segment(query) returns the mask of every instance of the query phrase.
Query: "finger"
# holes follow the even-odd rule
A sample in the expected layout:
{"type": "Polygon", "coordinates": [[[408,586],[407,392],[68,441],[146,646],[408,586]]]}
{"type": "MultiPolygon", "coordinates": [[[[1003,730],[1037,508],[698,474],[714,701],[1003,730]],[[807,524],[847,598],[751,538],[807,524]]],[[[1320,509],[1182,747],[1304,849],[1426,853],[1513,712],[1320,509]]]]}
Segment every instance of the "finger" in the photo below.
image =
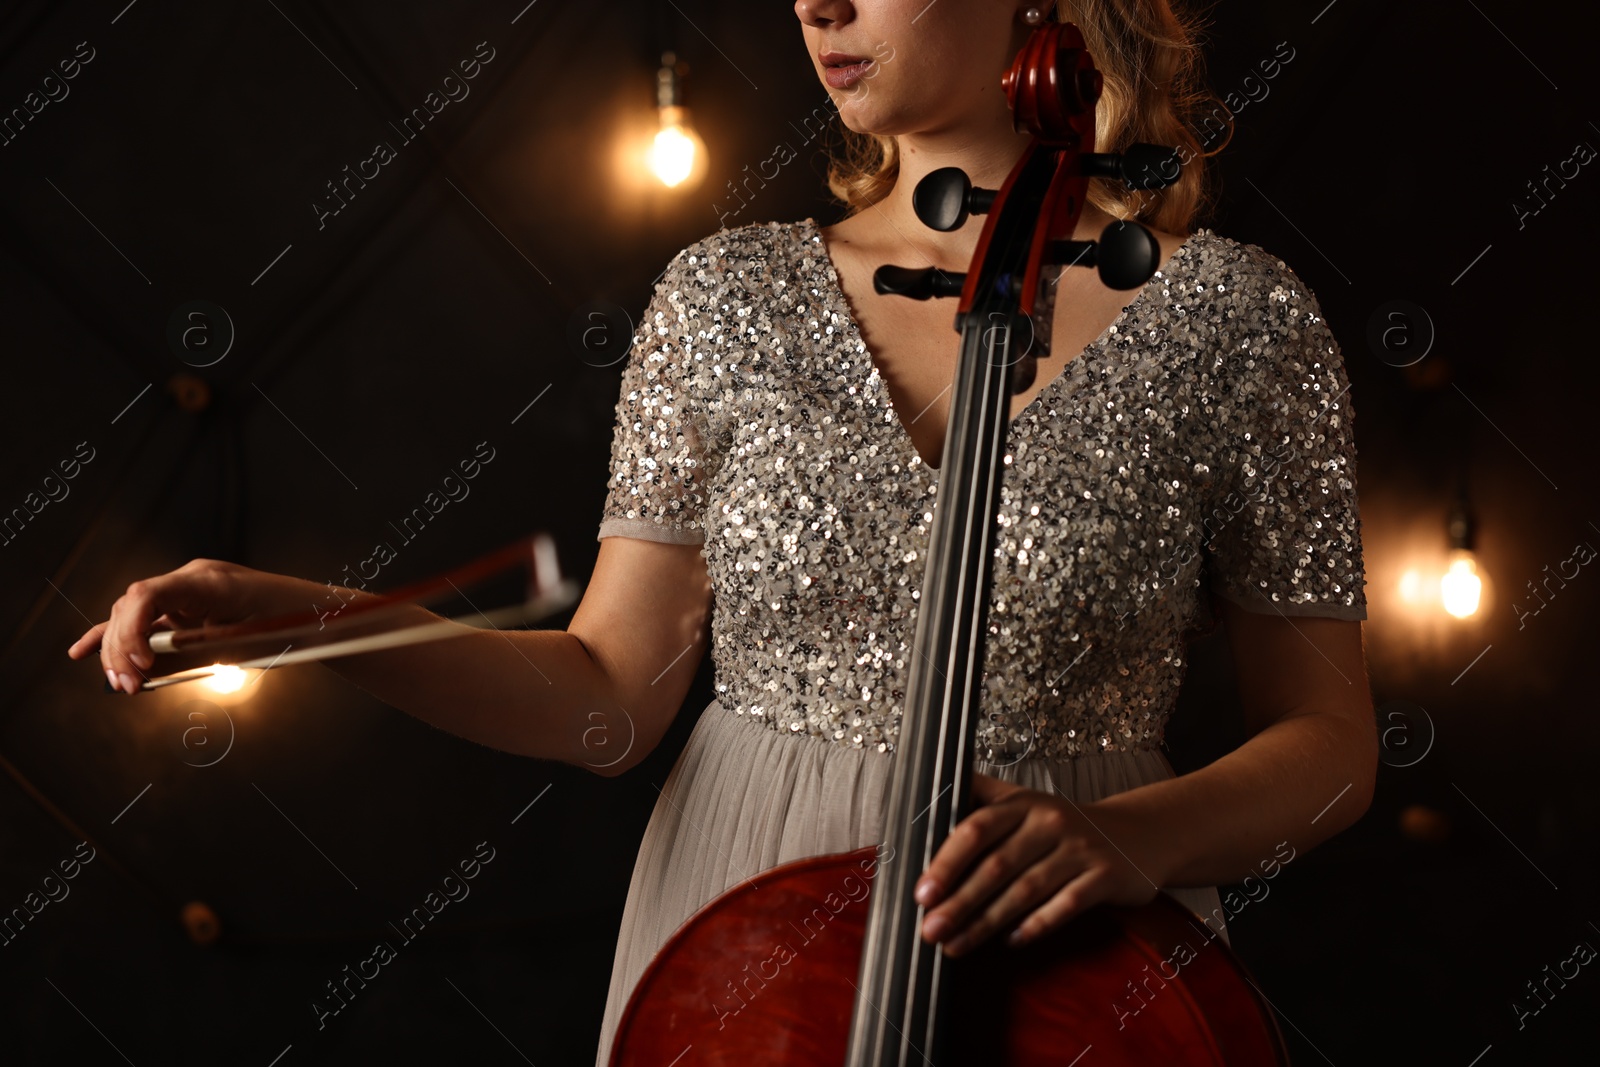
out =
{"type": "Polygon", "coordinates": [[[1025,790],[1022,786],[974,771],[972,778],[972,798],[980,808],[952,832],[917,885],[914,896],[917,901],[925,906],[932,906],[941,899],[960,876],[962,871],[1014,824],[1014,820],[1007,822],[1003,830],[992,825],[989,820],[997,817],[984,811],[1025,790]],[[964,837],[974,828],[995,830],[968,841],[964,837]],[[975,817],[979,820],[966,832],[960,828],[975,817]]]}
{"type": "Polygon", "coordinates": [[[125,653],[108,633],[101,641],[101,661],[109,683],[114,690],[131,694],[139,690],[147,676],[142,668],[130,658],[133,653],[125,653]]]}
{"type": "Polygon", "coordinates": [[[69,657],[75,659],[84,659],[97,651],[100,652],[101,664],[107,680],[108,687],[113,690],[119,690],[121,685],[116,673],[108,666],[104,647],[103,636],[109,624],[107,621],[93,626],[68,648],[69,657]]]}
{"type": "Polygon", "coordinates": [[[974,772],[972,776],[971,794],[975,803],[981,805],[997,803],[1016,793],[1025,791],[1025,787],[1013,782],[1009,782],[990,775],[974,772]]]}
{"type": "Polygon", "coordinates": [[[103,622],[97,624],[87,631],[68,648],[68,656],[73,659],[82,659],[99,649],[102,635],[108,623],[103,622]]]}
{"type": "Polygon", "coordinates": [[[973,863],[1021,823],[1027,811],[1019,805],[991,805],[976,810],[953,829],[918,882],[914,895],[917,902],[931,907],[944,897],[973,863]]]}
{"type": "Polygon", "coordinates": [[[947,955],[956,956],[968,951],[1000,931],[1015,926],[1078,877],[1086,873],[1082,861],[1068,859],[1058,850],[1051,850],[1030,866],[1013,875],[989,901],[954,935],[943,943],[947,955]]]}
{"type": "Polygon", "coordinates": [[[1110,899],[1113,879],[1104,868],[1089,868],[1068,883],[1039,906],[1018,925],[1008,940],[1014,945],[1030,942],[1062,926],[1071,919],[1098,904],[1110,899]]]}
{"type": "Polygon", "coordinates": [[[122,689],[127,692],[135,692],[155,661],[146,636],[157,613],[156,604],[171,581],[169,577],[164,577],[134,582],[115,604],[102,641],[102,658],[108,668],[117,675],[122,689]]]}
{"type": "Polygon", "coordinates": [[[117,609],[114,603],[112,610],[112,618],[102,624],[99,646],[99,655],[100,663],[110,686],[113,690],[126,692],[124,684],[120,678],[116,666],[113,642],[110,636],[117,609]]]}
{"type": "Polygon", "coordinates": [[[1054,852],[1060,844],[1060,834],[1025,827],[1012,834],[978,863],[949,896],[927,914],[923,927],[925,937],[934,941],[946,941],[964,935],[973,919],[982,914],[985,906],[1005,893],[1017,878],[1024,876],[1031,878],[1027,890],[1041,900],[1043,894],[1059,886],[1064,878],[1058,878],[1053,885],[1040,884],[1038,875],[1026,874],[1040,860],[1054,852]]]}

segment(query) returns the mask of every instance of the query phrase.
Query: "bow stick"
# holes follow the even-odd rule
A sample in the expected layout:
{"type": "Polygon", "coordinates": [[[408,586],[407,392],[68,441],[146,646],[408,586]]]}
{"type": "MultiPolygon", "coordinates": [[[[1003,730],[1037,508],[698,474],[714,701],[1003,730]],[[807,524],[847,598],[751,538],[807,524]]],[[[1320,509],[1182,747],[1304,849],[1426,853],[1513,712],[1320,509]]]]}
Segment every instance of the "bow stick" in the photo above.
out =
{"type": "Polygon", "coordinates": [[[291,644],[281,652],[228,664],[218,663],[145,680],[139,689],[147,690],[214,677],[221,666],[243,669],[270,669],[461,636],[476,629],[498,629],[539,621],[575,604],[582,590],[578,583],[561,576],[552,539],[540,533],[447,572],[341,608],[338,619],[315,609],[253,622],[160,631],[150,635],[149,644],[156,655],[201,651],[222,646],[283,640],[381,618],[380,614],[480,580],[531,557],[532,579],[529,597],[520,605],[458,616],[298,649],[291,644]]]}

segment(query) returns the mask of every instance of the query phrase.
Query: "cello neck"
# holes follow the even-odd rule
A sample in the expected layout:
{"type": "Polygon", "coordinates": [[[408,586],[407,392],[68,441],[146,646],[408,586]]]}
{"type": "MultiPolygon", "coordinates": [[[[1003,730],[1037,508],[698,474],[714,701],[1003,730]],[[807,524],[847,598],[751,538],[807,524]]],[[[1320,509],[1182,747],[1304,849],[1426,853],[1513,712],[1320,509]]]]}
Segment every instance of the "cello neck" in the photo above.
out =
{"type": "MultiPolygon", "coordinates": [[[[961,344],[916,624],[906,702],[894,755],[886,842],[890,850],[878,869],[872,894],[846,1065],[850,1067],[901,1067],[938,1061],[943,1042],[942,988],[950,960],[919,935],[923,910],[912,897],[914,885],[952,829],[966,814],[981,689],[998,504],[1011,396],[1012,328],[1018,309],[1010,275],[989,267],[990,276],[977,278],[978,300],[961,316],[961,344]]],[[[983,243],[1031,241],[1036,214],[1055,169],[1048,155],[1030,150],[1007,184],[1017,216],[990,229],[983,243]]]]}

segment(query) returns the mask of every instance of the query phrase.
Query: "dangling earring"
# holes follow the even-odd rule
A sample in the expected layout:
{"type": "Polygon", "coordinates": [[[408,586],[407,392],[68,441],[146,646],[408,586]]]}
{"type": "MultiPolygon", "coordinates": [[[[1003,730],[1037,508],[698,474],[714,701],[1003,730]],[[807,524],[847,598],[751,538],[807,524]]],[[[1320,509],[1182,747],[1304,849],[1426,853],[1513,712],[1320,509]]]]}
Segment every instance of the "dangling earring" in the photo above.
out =
{"type": "Polygon", "coordinates": [[[1031,6],[1021,11],[1021,20],[1030,27],[1037,27],[1043,24],[1047,19],[1048,11],[1038,6],[1031,6]]]}

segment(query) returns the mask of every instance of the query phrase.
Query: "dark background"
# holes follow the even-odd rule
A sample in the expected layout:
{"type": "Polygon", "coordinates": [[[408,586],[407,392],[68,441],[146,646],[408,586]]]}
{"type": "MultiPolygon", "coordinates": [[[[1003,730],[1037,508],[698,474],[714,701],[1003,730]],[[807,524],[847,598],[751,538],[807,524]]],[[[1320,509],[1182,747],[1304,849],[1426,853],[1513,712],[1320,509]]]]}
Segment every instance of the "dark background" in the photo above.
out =
{"type": "MultiPolygon", "coordinates": [[[[374,582],[387,588],[453,566],[538,528],[550,531],[574,576],[592,566],[621,349],[584,328],[640,314],[653,278],[680,247],[716,229],[727,182],[787,142],[802,152],[732,223],[832,217],[819,149],[790,126],[823,104],[790,5],[719,2],[364,3],[111,1],[86,4],[9,3],[0,15],[0,114],[9,114],[86,41],[94,58],[0,150],[0,313],[5,341],[3,513],[10,513],[86,441],[95,458],[0,551],[0,911],[17,907],[87,836],[98,854],[0,953],[0,1063],[589,1062],[636,840],[692,716],[644,765],[618,780],[484,750],[392,711],[318,666],[270,673],[225,714],[191,686],[131,699],[105,694],[94,664],[69,664],[63,650],[132,581],[204,555],[330,581],[352,566],[483,440],[496,457],[374,582]],[[626,177],[618,155],[653,122],[653,67],[665,45],[684,56],[712,170],[699,189],[674,195],[626,177]],[[452,905],[323,1030],[309,1004],[483,840],[496,850],[466,901],[452,905]],[[197,299],[225,308],[236,337],[216,365],[167,340],[174,312],[197,299]],[[391,128],[482,42],[494,50],[463,100],[451,103],[409,144],[391,128]],[[382,139],[398,156],[320,228],[313,203],[382,139]],[[190,942],[179,916],[191,900],[215,909],[223,937],[209,948],[190,942]],[[188,374],[210,394],[200,411],[179,405],[188,374]]],[[[1212,227],[1282,256],[1320,297],[1353,379],[1370,612],[1365,639],[1387,747],[1375,805],[1359,826],[1289,866],[1232,924],[1234,944],[1276,1006],[1298,1063],[1587,1064],[1600,978],[1589,965],[1519,1029],[1512,1003],[1583,940],[1597,947],[1594,625],[1600,582],[1587,566],[1537,606],[1526,586],[1600,538],[1589,393],[1596,165],[1549,189],[1536,215],[1525,184],[1600,137],[1591,83],[1594,25],[1555,21],[1540,4],[1319,2],[1215,7],[1208,63],[1218,93],[1267,90],[1239,111],[1212,227]],[[1443,557],[1448,507],[1463,480],[1478,518],[1478,552],[1491,584],[1483,611],[1464,623],[1407,608],[1396,595],[1402,571],[1443,557]],[[1265,83],[1258,67],[1282,42],[1296,55],[1265,83]],[[1368,343],[1369,326],[1398,323],[1388,349],[1368,343]],[[1409,320],[1384,317],[1393,300],[1412,302],[1409,320]]],[[[1179,769],[1196,767],[1239,740],[1224,634],[1200,642],[1170,744],[1179,769]]]]}

